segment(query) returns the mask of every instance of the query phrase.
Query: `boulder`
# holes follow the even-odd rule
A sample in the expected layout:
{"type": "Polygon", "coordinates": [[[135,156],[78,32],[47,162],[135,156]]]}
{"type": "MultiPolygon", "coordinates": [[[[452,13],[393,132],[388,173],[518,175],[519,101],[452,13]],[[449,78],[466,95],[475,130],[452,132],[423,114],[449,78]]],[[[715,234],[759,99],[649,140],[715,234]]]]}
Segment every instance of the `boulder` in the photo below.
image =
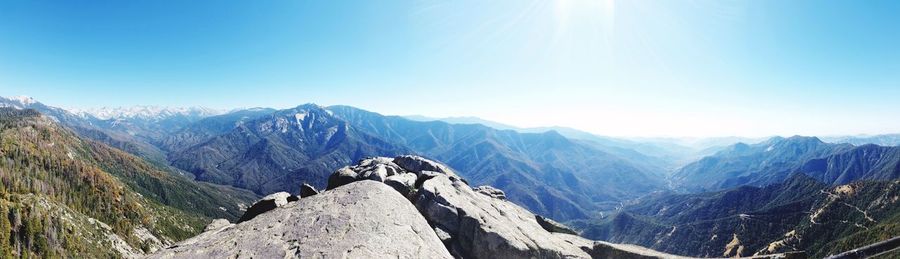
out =
{"type": "Polygon", "coordinates": [[[349,167],[344,167],[337,170],[329,176],[326,189],[330,190],[349,183],[356,181],[358,176],[358,173],[354,171],[349,167]]]}
{"type": "Polygon", "coordinates": [[[425,181],[436,175],[445,175],[454,180],[463,180],[447,166],[418,156],[406,155],[394,158],[380,157],[367,158],[360,161],[357,165],[349,166],[339,169],[330,175],[327,189],[332,189],[351,182],[363,180],[371,180],[385,183],[393,187],[402,193],[409,193],[403,186],[412,187],[407,189],[416,189],[425,181]],[[407,179],[413,179],[413,183],[409,185],[407,179]],[[390,181],[387,179],[392,177],[395,177],[390,181]]]}
{"type": "Polygon", "coordinates": [[[473,190],[481,194],[483,194],[493,198],[504,200],[506,199],[505,193],[501,190],[493,187],[492,186],[488,186],[484,185],[486,186],[480,186],[473,188],[473,190]]]}
{"type": "Polygon", "coordinates": [[[429,232],[434,233],[452,254],[458,257],[483,258],[587,258],[591,256],[584,249],[555,236],[540,225],[535,215],[520,207],[505,200],[505,195],[501,190],[487,186],[479,187],[477,192],[451,170],[442,164],[417,156],[400,156],[389,161],[384,158],[366,158],[357,165],[343,168],[333,173],[330,179],[344,179],[348,181],[373,180],[383,182],[401,194],[407,196],[430,225],[429,232]],[[389,175],[389,168],[396,171],[389,175]]]}
{"type": "Polygon", "coordinates": [[[385,157],[371,157],[362,160],[357,163],[358,166],[362,167],[366,167],[373,166],[379,164],[387,165],[395,167],[399,167],[393,162],[393,158],[385,157]]]}
{"type": "Polygon", "coordinates": [[[431,171],[423,171],[418,173],[417,179],[415,183],[414,184],[415,189],[421,188],[425,181],[429,180],[435,177],[435,176],[442,175],[442,174],[437,172],[431,171]]]}
{"type": "Polygon", "coordinates": [[[306,183],[305,183],[301,186],[300,190],[299,195],[302,199],[303,198],[315,195],[319,193],[319,191],[314,187],[306,183]]]}
{"type": "Polygon", "coordinates": [[[447,175],[452,178],[460,178],[455,173],[446,166],[431,160],[429,160],[419,156],[409,155],[402,155],[404,156],[399,156],[393,159],[393,162],[403,169],[407,171],[413,172],[418,174],[424,171],[428,171],[437,172],[442,174],[447,175]]]}
{"type": "Polygon", "coordinates": [[[384,182],[387,185],[395,189],[405,197],[409,195],[411,191],[415,188],[415,183],[418,177],[413,173],[404,173],[402,174],[397,174],[387,177],[384,182]]]}
{"type": "Polygon", "coordinates": [[[549,232],[557,233],[561,233],[574,235],[578,235],[578,233],[570,228],[562,224],[552,220],[548,218],[543,217],[539,215],[535,215],[537,223],[544,229],[549,232]]]}
{"type": "Polygon", "coordinates": [[[361,160],[357,165],[346,167],[339,169],[330,175],[327,189],[332,189],[342,185],[361,180],[371,180],[380,182],[384,182],[389,177],[402,174],[409,173],[393,162],[393,158],[381,157],[374,157],[361,160]]]}
{"type": "Polygon", "coordinates": [[[427,222],[408,200],[386,185],[372,181],[358,181],[301,200],[259,215],[251,220],[240,223],[213,234],[204,234],[184,241],[150,256],[150,258],[453,258],[427,222]]]}
{"type": "Polygon", "coordinates": [[[473,258],[589,258],[590,256],[586,251],[542,228],[535,219],[535,215],[520,207],[507,201],[493,198],[476,192],[460,180],[452,180],[448,175],[437,175],[423,183],[415,198],[415,205],[432,226],[446,231],[452,238],[451,247],[458,247],[462,256],[473,258]]]}
{"type": "Polygon", "coordinates": [[[425,170],[432,171],[436,171],[440,172],[441,170],[447,168],[433,161],[424,158],[419,156],[411,155],[403,155],[394,158],[393,162],[402,168],[408,171],[416,172],[420,172],[425,170]]]}
{"type": "Polygon", "coordinates": [[[367,179],[375,181],[382,182],[388,177],[387,172],[386,166],[383,164],[376,164],[360,174],[362,179],[367,179]]]}
{"type": "Polygon", "coordinates": [[[249,207],[238,221],[238,223],[246,221],[251,219],[263,213],[271,210],[285,205],[289,202],[288,200],[292,195],[286,192],[278,192],[264,197],[249,207]]]}

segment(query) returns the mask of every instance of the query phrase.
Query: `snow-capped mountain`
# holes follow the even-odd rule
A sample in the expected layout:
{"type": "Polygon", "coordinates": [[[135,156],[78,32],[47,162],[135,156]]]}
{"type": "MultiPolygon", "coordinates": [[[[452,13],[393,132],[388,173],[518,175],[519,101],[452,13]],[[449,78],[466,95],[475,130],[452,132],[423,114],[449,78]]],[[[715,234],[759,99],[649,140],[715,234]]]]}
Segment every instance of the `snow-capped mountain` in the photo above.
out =
{"type": "Polygon", "coordinates": [[[127,119],[160,120],[174,116],[205,117],[222,114],[225,111],[202,107],[172,107],[150,106],[132,106],[128,107],[106,107],[86,109],[71,109],[72,112],[82,116],[92,116],[102,120],[117,119],[127,119]]]}
{"type": "Polygon", "coordinates": [[[31,97],[27,96],[20,96],[4,97],[0,96],[0,107],[11,107],[19,109],[23,109],[38,102],[31,97]]]}

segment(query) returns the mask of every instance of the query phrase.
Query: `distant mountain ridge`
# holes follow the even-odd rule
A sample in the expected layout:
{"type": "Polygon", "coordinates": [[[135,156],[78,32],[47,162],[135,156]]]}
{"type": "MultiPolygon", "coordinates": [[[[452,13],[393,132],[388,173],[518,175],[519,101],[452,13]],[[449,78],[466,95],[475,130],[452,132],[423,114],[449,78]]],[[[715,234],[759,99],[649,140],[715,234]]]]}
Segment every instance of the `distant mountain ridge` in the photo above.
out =
{"type": "Polygon", "coordinates": [[[754,143],[762,140],[753,138],[731,137],[701,138],[657,138],[653,137],[645,138],[638,137],[626,138],[607,137],[568,127],[557,126],[524,128],[474,117],[457,117],[435,118],[418,115],[402,116],[413,121],[441,121],[453,124],[479,124],[499,130],[512,130],[522,133],[541,133],[553,131],[573,140],[585,141],[594,147],[610,153],[659,167],[665,168],[667,172],[671,172],[688,163],[707,155],[711,155],[722,148],[739,142],[754,143]]]}
{"type": "Polygon", "coordinates": [[[662,177],[664,169],[636,163],[585,144],[569,139],[554,131],[538,133],[521,133],[509,130],[499,130],[477,124],[452,124],[440,121],[413,121],[397,116],[387,116],[347,106],[330,106],[330,110],[337,116],[348,121],[356,127],[385,139],[408,146],[416,152],[445,162],[452,167],[468,175],[462,175],[474,184],[487,184],[503,189],[512,200],[539,214],[562,220],[590,217],[599,208],[612,208],[621,201],[664,188],[662,177]]]}
{"type": "MultiPolygon", "coordinates": [[[[0,98],[0,106],[35,108],[84,136],[140,156],[158,165],[170,167],[172,172],[206,181],[248,188],[260,194],[278,190],[295,190],[303,180],[321,187],[324,183],[314,181],[334,167],[370,155],[396,154],[400,152],[417,153],[445,161],[453,167],[471,174],[465,177],[474,182],[490,184],[509,189],[511,199],[540,214],[564,220],[594,217],[596,212],[615,208],[619,202],[673,187],[691,191],[716,190],[747,184],[759,186],[780,182],[803,165],[810,174],[834,175],[836,169],[823,168],[814,162],[804,165],[807,161],[849,149],[850,145],[838,145],[812,141],[801,143],[799,138],[773,138],[763,143],[722,147],[716,146],[733,141],[752,139],[730,138],[695,140],[711,147],[702,151],[675,144],[676,140],[630,140],[604,137],[564,127],[502,130],[480,125],[493,123],[473,117],[447,118],[457,123],[448,123],[421,117],[408,120],[399,116],[385,116],[347,106],[324,107],[313,105],[281,110],[262,108],[245,109],[212,116],[201,109],[192,114],[185,109],[167,112],[157,109],[143,109],[162,117],[149,120],[139,112],[120,112],[118,119],[103,120],[92,115],[78,115],[59,108],[47,106],[27,97],[0,98]],[[316,110],[325,124],[306,131],[296,117],[304,109],[316,110]],[[776,148],[775,142],[795,143],[787,148],[776,148]],[[336,133],[335,141],[325,141],[319,137],[336,133]],[[710,155],[683,167],[679,166],[708,153],[710,155]],[[666,180],[666,174],[673,171],[674,175],[666,180]],[[598,173],[609,175],[596,179],[598,173]],[[347,127],[337,126],[345,121],[347,127]],[[771,147],[777,151],[766,152],[771,147]]],[[[890,164],[888,160],[880,169],[885,177],[891,177],[890,164]]],[[[835,167],[847,167],[846,163],[832,159],[835,167]]],[[[494,123],[494,127],[508,128],[513,126],[494,123]]],[[[850,171],[843,178],[855,179],[850,171]]],[[[124,110],[143,111],[139,107],[124,110]]]]}
{"type": "Polygon", "coordinates": [[[474,183],[494,183],[506,189],[512,199],[540,213],[562,219],[587,218],[597,206],[613,207],[620,201],[662,188],[661,169],[620,158],[580,143],[574,142],[554,132],[539,134],[522,134],[512,131],[502,131],[478,125],[453,125],[441,122],[414,122],[395,116],[385,116],[345,106],[321,107],[310,104],[284,110],[254,109],[208,117],[184,127],[167,138],[160,147],[168,152],[171,165],[192,173],[201,180],[247,188],[261,194],[282,190],[295,191],[303,181],[324,188],[323,176],[339,166],[367,156],[404,153],[417,153],[446,160],[452,167],[473,172],[465,177],[474,183]],[[590,176],[591,171],[609,173],[611,177],[590,176]]]}
{"type": "Polygon", "coordinates": [[[84,117],[91,116],[101,120],[118,119],[132,119],[155,120],[161,120],[168,117],[179,116],[198,118],[208,117],[225,113],[225,111],[202,107],[173,107],[151,106],[129,106],[127,107],[105,107],[85,109],[70,109],[69,111],[84,117]]]}
{"type": "Polygon", "coordinates": [[[172,150],[168,158],[172,165],[192,173],[200,180],[246,188],[261,194],[279,191],[296,191],[304,181],[324,189],[327,174],[338,166],[377,154],[399,154],[409,151],[405,148],[382,140],[351,127],[345,122],[336,118],[328,111],[314,104],[306,104],[295,108],[275,111],[271,114],[250,112],[249,116],[239,116],[223,115],[207,118],[203,122],[227,121],[219,125],[233,125],[233,128],[217,133],[216,130],[223,130],[229,127],[213,126],[214,130],[209,131],[201,126],[191,126],[173,136],[195,135],[200,137],[198,144],[172,150]]]}
{"type": "Polygon", "coordinates": [[[824,157],[808,160],[796,170],[801,172],[829,185],[839,185],[861,180],[887,180],[900,178],[900,147],[896,146],[890,147],[885,147],[872,144],[868,144],[843,151],[837,152],[824,157]]]}
{"type": "Polygon", "coordinates": [[[253,108],[255,109],[237,110],[224,114],[215,116],[207,117],[187,125],[183,127],[161,140],[159,144],[160,148],[167,151],[178,151],[206,141],[214,137],[228,132],[247,122],[275,113],[276,109],[264,108],[253,108]]]}
{"type": "Polygon", "coordinates": [[[689,191],[712,191],[744,185],[763,186],[781,182],[794,172],[803,173],[829,185],[838,185],[860,180],[888,180],[900,177],[900,147],[884,147],[871,144],[860,146],[855,146],[848,144],[832,144],[823,142],[815,137],[794,136],[789,138],[774,137],[767,141],[758,144],[750,145],[739,143],[724,150],[683,167],[672,176],[672,182],[679,188],[689,191]]]}
{"type": "MultiPolygon", "coordinates": [[[[417,143],[402,141],[394,136],[381,135],[377,129],[360,125],[333,128],[341,129],[337,139],[363,139],[343,146],[344,150],[324,156],[304,147],[314,143],[305,138],[284,138],[260,127],[269,124],[292,133],[300,129],[289,124],[296,124],[296,113],[287,113],[275,116],[279,111],[270,109],[248,109],[199,119],[195,121],[177,120],[172,124],[146,123],[134,119],[120,120],[97,120],[76,115],[64,110],[37,104],[29,105],[65,119],[63,124],[71,127],[82,135],[113,145],[157,163],[182,169],[182,174],[209,181],[248,188],[263,193],[275,190],[292,190],[299,187],[299,182],[308,180],[317,185],[322,186],[315,176],[330,172],[337,164],[345,164],[368,155],[383,155],[416,150],[420,153],[450,155],[446,150],[462,150],[479,151],[469,154],[462,152],[454,154],[454,166],[464,167],[485,166],[477,175],[470,176],[473,181],[504,181],[513,197],[535,211],[563,219],[589,217],[594,206],[613,207],[620,200],[662,188],[660,177],[648,176],[661,171],[653,166],[633,162],[640,159],[621,159],[588,146],[575,143],[558,134],[532,134],[527,140],[529,146],[523,146],[524,140],[509,139],[519,133],[498,131],[487,127],[476,127],[474,132],[487,133],[472,136],[468,139],[458,139],[428,148],[428,142],[448,137],[439,132],[428,138],[419,138],[417,143]],[[570,191],[589,188],[570,173],[569,166],[578,164],[577,168],[590,168],[586,163],[596,163],[595,168],[621,173],[616,177],[610,178],[606,184],[597,186],[598,191],[570,191]],[[549,158],[559,156],[548,152],[549,157],[534,157],[545,147],[560,145],[571,147],[567,153],[579,158],[568,158],[572,163],[559,162],[551,166],[549,158]],[[491,154],[506,154],[478,165],[467,162],[482,156],[494,156],[491,154]],[[519,168],[503,177],[496,175],[501,168],[519,168]],[[634,183],[621,185],[637,188],[616,187],[615,182],[634,183]],[[479,138],[496,138],[500,141],[483,141],[479,138]],[[635,179],[629,172],[639,172],[635,179]],[[351,133],[351,138],[343,138],[347,132],[351,133]],[[556,185],[547,189],[547,184],[556,185]]],[[[317,127],[312,132],[327,132],[332,127],[317,127]]],[[[321,119],[332,116],[329,111],[323,109],[321,119]]],[[[580,176],[590,180],[597,177],[580,176]]],[[[340,123],[341,119],[336,119],[331,123],[340,123]]]]}
{"type": "Polygon", "coordinates": [[[716,192],[689,194],[657,194],[628,205],[619,212],[600,222],[582,225],[584,236],[622,243],[633,243],[657,250],[676,254],[707,257],[723,257],[761,255],[794,251],[805,251],[813,258],[820,258],[893,237],[900,228],[900,207],[896,198],[900,193],[900,180],[855,182],[851,184],[830,187],[808,176],[797,173],[783,182],[765,187],[744,186],[716,192]]]}
{"type": "Polygon", "coordinates": [[[855,145],[859,145],[874,144],[882,146],[896,146],[900,145],[900,134],[884,134],[882,135],[872,135],[850,136],[836,136],[822,137],[823,141],[834,143],[846,143],[855,145]]]}
{"type": "Polygon", "coordinates": [[[672,181],[677,187],[691,191],[718,190],[748,184],[756,186],[762,186],[780,182],[785,179],[807,160],[822,157],[839,151],[852,149],[853,145],[846,144],[828,144],[814,137],[793,136],[788,138],[774,137],[764,142],[751,145],[739,143],[683,167],[672,176],[672,181]]]}

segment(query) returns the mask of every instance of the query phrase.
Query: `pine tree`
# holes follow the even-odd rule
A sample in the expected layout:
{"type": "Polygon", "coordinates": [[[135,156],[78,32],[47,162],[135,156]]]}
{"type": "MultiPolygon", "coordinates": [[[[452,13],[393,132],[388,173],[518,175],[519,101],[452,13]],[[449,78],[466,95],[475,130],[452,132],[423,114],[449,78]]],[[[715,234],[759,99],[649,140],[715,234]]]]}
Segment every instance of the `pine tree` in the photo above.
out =
{"type": "Polygon", "coordinates": [[[12,258],[12,253],[10,245],[10,235],[12,230],[11,227],[12,227],[8,217],[9,215],[6,206],[0,204],[0,258],[12,258]]]}

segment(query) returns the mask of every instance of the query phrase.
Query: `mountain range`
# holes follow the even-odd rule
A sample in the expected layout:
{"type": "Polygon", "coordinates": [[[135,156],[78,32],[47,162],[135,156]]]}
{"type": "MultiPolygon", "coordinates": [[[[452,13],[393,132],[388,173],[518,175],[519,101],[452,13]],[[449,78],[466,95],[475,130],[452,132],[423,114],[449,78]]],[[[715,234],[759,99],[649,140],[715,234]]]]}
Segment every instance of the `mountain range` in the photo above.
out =
{"type": "Polygon", "coordinates": [[[631,243],[674,254],[704,257],[726,257],[760,255],[793,251],[806,251],[813,258],[820,258],[894,237],[900,230],[900,209],[897,198],[900,193],[900,180],[882,181],[865,181],[831,187],[804,174],[798,173],[782,182],[764,187],[743,186],[717,192],[688,194],[661,193],[645,197],[599,222],[592,222],[581,226],[585,237],[621,243],[631,243]]]}
{"type": "Polygon", "coordinates": [[[872,144],[884,146],[895,146],[900,145],[900,134],[885,134],[883,135],[870,135],[848,136],[832,136],[822,137],[823,141],[831,143],[846,143],[855,145],[859,145],[872,144]]]}
{"type": "Polygon", "coordinates": [[[643,164],[650,164],[665,169],[665,173],[670,173],[676,169],[705,155],[711,154],[726,146],[739,142],[745,142],[762,141],[757,139],[733,137],[696,139],[690,138],[618,138],[598,135],[569,127],[556,126],[523,128],[475,117],[458,117],[434,118],[418,115],[412,115],[403,117],[415,121],[440,121],[452,124],[478,124],[500,130],[511,130],[523,133],[541,133],[554,131],[574,141],[580,141],[609,153],[638,161],[643,164]]]}
{"type": "Polygon", "coordinates": [[[341,165],[369,156],[416,153],[444,160],[452,167],[468,173],[465,177],[475,184],[490,184],[506,189],[511,199],[538,213],[562,220],[591,218],[593,211],[612,209],[622,201],[664,188],[663,168],[653,163],[640,163],[652,160],[631,150],[628,157],[599,147],[594,143],[569,139],[554,131],[538,133],[521,133],[509,130],[499,130],[480,125],[451,124],[442,122],[417,122],[394,116],[386,116],[346,106],[322,107],[310,104],[282,110],[266,109],[248,109],[202,118],[186,118],[185,114],[171,113],[172,118],[157,121],[179,122],[160,129],[160,124],[147,125],[142,116],[122,117],[115,123],[90,116],[81,116],[34,101],[27,104],[17,103],[19,107],[34,108],[56,118],[67,118],[59,121],[85,136],[128,151],[190,178],[252,190],[260,195],[281,190],[296,191],[302,183],[309,183],[320,188],[324,186],[323,177],[341,165]]]}
{"type": "Polygon", "coordinates": [[[861,146],[854,146],[850,144],[837,144],[825,143],[815,137],[792,136],[788,138],[774,137],[764,142],[751,145],[739,143],[715,154],[701,159],[685,166],[672,175],[671,180],[678,189],[693,191],[714,191],[743,185],[764,186],[781,182],[794,173],[802,173],[830,185],[838,185],[860,180],[890,180],[900,177],[900,146],[887,147],[868,144],[861,146]]]}
{"type": "MultiPolygon", "coordinates": [[[[388,142],[352,127],[346,122],[338,119],[322,107],[309,104],[290,109],[276,111],[243,121],[230,121],[234,128],[208,137],[195,145],[174,148],[168,157],[171,164],[194,174],[198,180],[230,185],[255,191],[260,194],[286,190],[296,192],[303,183],[309,183],[323,189],[328,174],[341,166],[366,157],[378,154],[395,155],[410,152],[405,147],[388,142]]],[[[176,138],[184,135],[201,136],[205,131],[201,128],[189,127],[175,134],[176,138]]],[[[245,116],[211,117],[214,120],[243,119],[245,116]]]]}
{"type": "Polygon", "coordinates": [[[623,200],[637,197],[644,193],[655,191],[663,188],[662,169],[620,157],[579,141],[569,139],[554,131],[538,133],[522,133],[510,130],[499,130],[478,124],[452,124],[440,121],[421,122],[408,120],[397,116],[386,116],[346,106],[328,107],[335,115],[348,121],[353,125],[395,142],[401,143],[422,154],[442,161],[463,173],[463,177],[476,185],[483,184],[491,185],[505,190],[512,200],[539,214],[562,220],[566,220],[591,217],[591,211],[611,208],[623,200]]]}
{"type": "Polygon", "coordinates": [[[98,142],[80,137],[54,120],[34,110],[3,107],[0,111],[0,178],[3,183],[0,189],[0,212],[7,217],[0,217],[0,252],[5,258],[12,255],[54,257],[120,257],[152,251],[198,233],[213,218],[237,219],[243,212],[243,208],[259,196],[245,190],[197,182],[177,176],[144,160],[98,142]]]}
{"type": "MultiPolygon", "coordinates": [[[[202,108],[125,107],[73,112],[43,104],[29,97],[0,98],[5,126],[11,137],[4,136],[8,169],[18,173],[15,184],[3,204],[8,211],[54,226],[43,232],[44,237],[56,236],[67,227],[81,227],[95,219],[113,227],[94,231],[90,235],[114,235],[124,241],[101,244],[79,244],[112,255],[138,254],[155,250],[196,234],[212,218],[238,219],[253,199],[280,191],[298,193],[305,184],[320,190],[329,185],[329,175],[344,166],[371,157],[413,154],[438,160],[459,174],[460,181],[472,186],[486,185],[503,191],[505,198],[537,215],[572,224],[584,237],[621,243],[632,243],[675,254],[695,256],[740,256],[800,251],[819,257],[889,238],[896,228],[896,179],[900,178],[900,147],[868,143],[890,144],[892,135],[820,139],[815,137],[727,138],[692,139],[604,137],[566,127],[518,128],[475,118],[438,119],[384,115],[348,106],[321,106],[310,103],[287,109],[257,108],[224,111],[202,108]],[[65,185],[61,179],[69,171],[100,178],[116,192],[98,195],[91,203],[73,202],[71,196],[45,195],[40,191],[52,186],[73,194],[97,187],[93,183],[65,185]],[[83,208],[117,197],[131,202],[110,210],[88,211],[83,208]],[[63,210],[21,210],[36,199],[63,210]],[[80,220],[61,223],[40,219],[64,213],[80,220]],[[38,147],[51,143],[60,147],[23,154],[20,147],[38,147]],[[45,165],[37,176],[28,174],[33,159],[45,165]],[[46,133],[51,140],[31,137],[31,128],[46,133]],[[77,161],[75,168],[66,167],[66,161],[77,161]],[[131,206],[151,209],[130,211],[131,206]],[[109,213],[126,214],[115,219],[109,213]]],[[[11,220],[10,254],[67,255],[64,241],[53,239],[36,246],[34,242],[42,233],[17,234],[31,227],[11,220]]],[[[83,252],[74,255],[101,255],[83,252]]]]}

